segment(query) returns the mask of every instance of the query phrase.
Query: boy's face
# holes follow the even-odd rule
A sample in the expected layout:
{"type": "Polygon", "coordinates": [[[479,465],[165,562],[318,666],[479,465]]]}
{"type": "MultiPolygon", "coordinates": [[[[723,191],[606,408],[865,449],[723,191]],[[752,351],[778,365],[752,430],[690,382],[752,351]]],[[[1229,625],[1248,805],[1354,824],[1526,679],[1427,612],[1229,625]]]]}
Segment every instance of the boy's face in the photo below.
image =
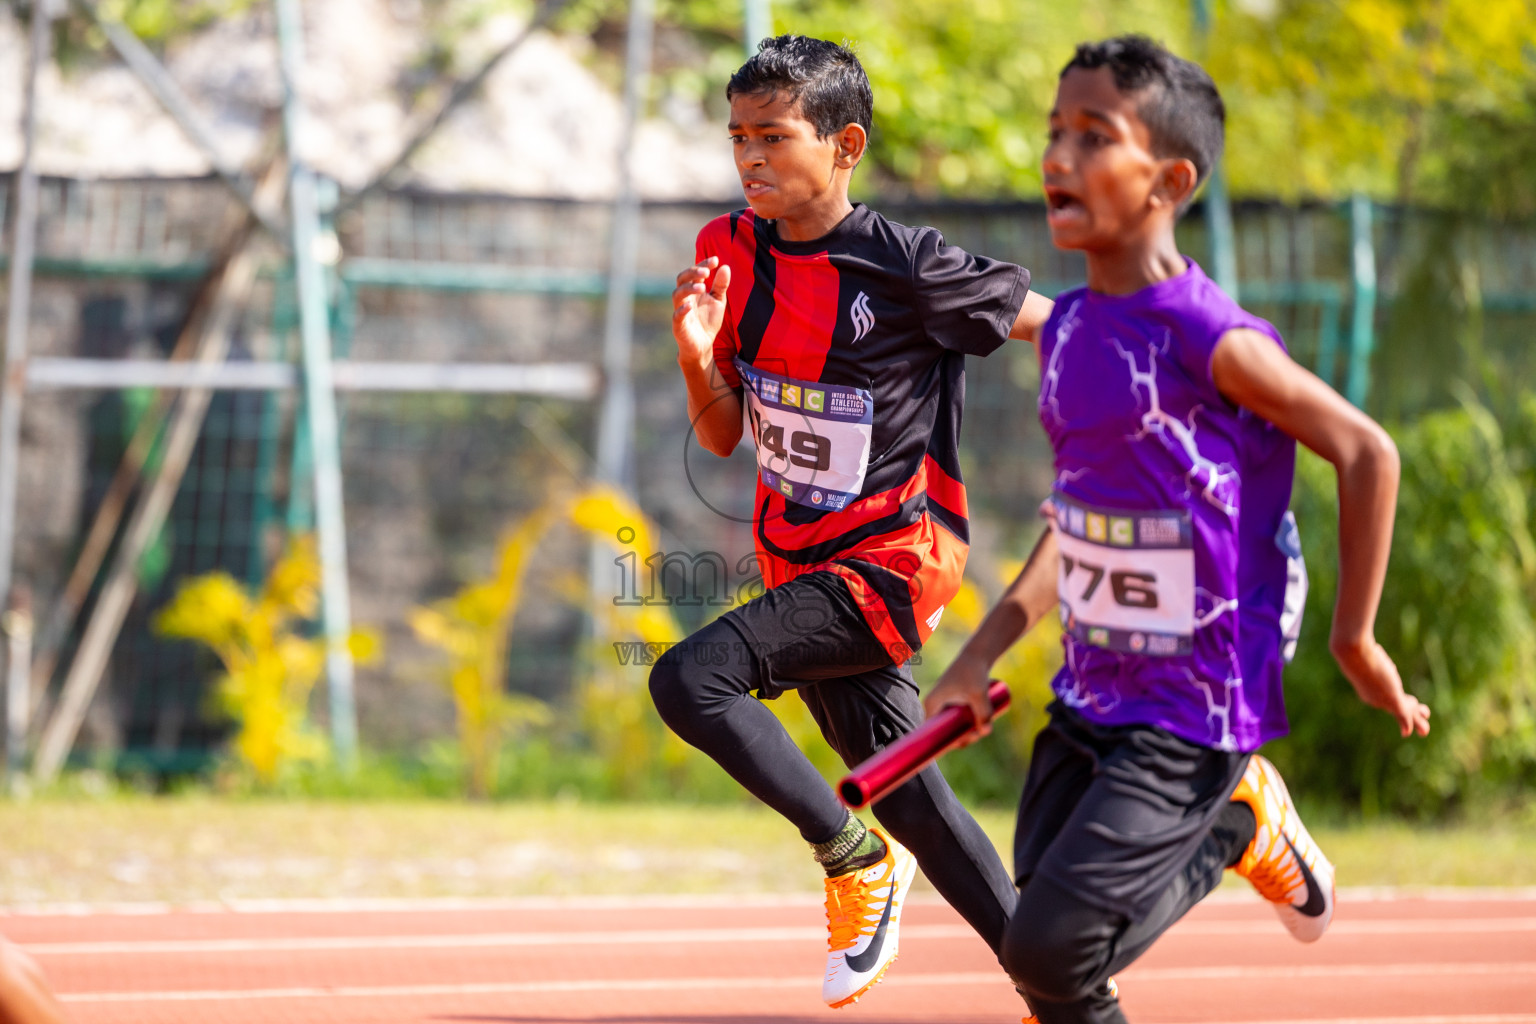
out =
{"type": "Polygon", "coordinates": [[[839,170],[851,170],[853,163],[846,160],[845,132],[818,138],[815,126],[800,114],[798,103],[779,92],[734,95],[731,99],[730,132],[736,165],[747,201],[757,216],[767,219],[791,218],[828,203],[845,201],[846,176],[839,187],[839,170]]]}
{"type": "Polygon", "coordinates": [[[1153,153],[1150,132],[1138,113],[1138,96],[1121,93],[1109,68],[1072,68],[1059,81],[1055,106],[1051,112],[1049,140],[1042,162],[1044,190],[1048,207],[1048,223],[1054,244],[1059,248],[1091,251],[1120,248],[1149,237],[1154,230],[1174,220],[1179,202],[1194,188],[1192,161],[1160,158],[1153,153]]]}

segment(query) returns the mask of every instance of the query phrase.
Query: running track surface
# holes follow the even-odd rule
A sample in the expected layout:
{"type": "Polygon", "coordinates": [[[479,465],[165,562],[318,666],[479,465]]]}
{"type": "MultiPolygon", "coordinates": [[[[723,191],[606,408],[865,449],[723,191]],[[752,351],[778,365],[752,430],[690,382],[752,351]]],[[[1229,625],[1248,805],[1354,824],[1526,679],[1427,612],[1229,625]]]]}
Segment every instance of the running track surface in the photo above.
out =
{"type": "MultiPolygon", "coordinates": [[[[836,1020],[848,1024],[1013,1024],[1020,1005],[985,946],[941,902],[914,898],[903,919],[900,958],[880,985],[853,1007],[832,1012],[818,1002],[825,939],[819,905],[809,899],[661,899],[277,905],[215,910],[12,914],[0,916],[0,931],[34,954],[78,1024],[331,1024],[457,1022],[504,1024],[796,1024],[836,1020]]],[[[1124,1008],[1136,1024],[1219,1022],[1231,1024],[1536,1024],[1536,893],[1384,898],[1342,894],[1333,928],[1319,943],[1307,947],[1291,940],[1265,904],[1248,898],[1208,900],[1119,978],[1124,1008]]]]}

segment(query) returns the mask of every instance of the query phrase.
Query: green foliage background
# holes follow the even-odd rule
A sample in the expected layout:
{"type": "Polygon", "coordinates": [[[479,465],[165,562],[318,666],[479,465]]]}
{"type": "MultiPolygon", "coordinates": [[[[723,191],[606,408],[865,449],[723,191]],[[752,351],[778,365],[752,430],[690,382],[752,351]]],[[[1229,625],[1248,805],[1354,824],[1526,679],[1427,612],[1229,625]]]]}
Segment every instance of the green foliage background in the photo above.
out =
{"type": "Polygon", "coordinates": [[[1432,413],[1395,432],[1403,463],[1403,482],[1387,582],[1376,634],[1400,667],[1406,689],[1431,705],[1434,715],[1429,737],[1404,742],[1389,717],[1358,702],[1327,652],[1327,639],[1337,581],[1337,492],[1332,466],[1302,451],[1293,503],[1302,531],[1312,581],[1297,659],[1286,671],[1287,703],[1294,731],[1275,747],[1274,758],[1298,790],[1369,817],[1385,813],[1423,818],[1468,812],[1485,813],[1521,799],[1536,779],[1536,548],[1527,496],[1536,477],[1536,398],[1525,396],[1511,412],[1507,431],[1490,411],[1469,396],[1463,408],[1432,413]]]}
{"type": "MultiPolygon", "coordinates": [[[[1336,490],[1329,467],[1303,453],[1295,497],[1313,582],[1299,658],[1286,675],[1294,735],[1276,746],[1275,758],[1309,801],[1331,796],[1339,812],[1437,817],[1496,809],[1523,798],[1536,782],[1536,557],[1531,494],[1536,493],[1536,397],[1530,395],[1529,316],[1501,340],[1487,333],[1481,295],[1500,257],[1481,251],[1469,226],[1536,216],[1536,0],[1214,0],[1208,33],[1197,32],[1190,0],[1026,0],[777,0],[773,29],[851,41],[867,66],[877,98],[871,157],[856,182],[865,195],[1032,198],[1038,194],[1040,153],[1057,75],[1078,41],[1140,30],[1208,66],[1229,108],[1227,171],[1234,196],[1331,201],[1361,190],[1381,201],[1438,207],[1440,224],[1382,248],[1398,298],[1384,318],[1372,411],[1392,425],[1403,455],[1404,482],[1378,636],[1398,661],[1408,687],[1436,709],[1428,740],[1402,742],[1387,717],[1356,702],[1327,653],[1326,637],[1337,580],[1336,490]],[[1465,383],[1453,408],[1445,400],[1457,381],[1465,383]]],[[[670,745],[639,689],[589,690],[549,729],[517,736],[493,789],[496,794],[735,799],[739,790],[698,754],[670,745]]],[[[660,0],[654,99],[694,102],[721,121],[724,81],[745,55],[740,3],[660,0]]],[[[460,47],[487,18],[507,10],[529,12],[528,0],[422,0],[427,23],[416,64],[423,79],[461,69],[460,47]]],[[[103,0],[104,8],[158,48],[211,21],[252,11],[254,0],[103,0]]],[[[609,0],[575,0],[558,22],[559,31],[586,42],[593,68],[616,80],[626,6],[609,0]]],[[[1023,735],[957,755],[953,772],[966,798],[1006,801],[1022,770],[1023,735]]],[[[100,34],[74,8],[58,29],[64,62],[106,59],[100,34]]],[[[456,752],[440,745],[415,768],[423,791],[452,790],[456,752]]],[[[791,697],[776,706],[830,774],[837,769],[791,697]]]]}
{"type": "MultiPolygon", "coordinates": [[[[1142,32],[1208,67],[1229,107],[1228,168],[1233,195],[1291,199],[1339,198],[1360,190],[1378,198],[1520,217],[1536,211],[1536,2],[1525,0],[1216,0],[1206,33],[1196,27],[1193,0],[1087,0],[1074,4],[998,0],[781,0],[773,4],[774,29],[850,42],[868,70],[877,100],[870,161],[860,186],[875,195],[901,191],[950,196],[1036,196],[1039,188],[1038,164],[1057,75],[1078,42],[1129,32],[1142,32]]],[[[662,61],[660,88],[712,100],[719,114],[725,79],[742,58],[741,5],[666,0],[658,7],[663,24],[689,35],[705,56],[673,66],[662,61]]],[[[590,3],[578,24],[585,29],[622,13],[590,3]]]]}
{"type": "MultiPolygon", "coordinates": [[[[1209,68],[1228,104],[1228,168],[1233,195],[1293,199],[1338,198],[1362,190],[1378,199],[1518,216],[1536,212],[1536,0],[1083,0],[1072,5],[1035,0],[775,0],[772,29],[850,42],[867,67],[876,95],[876,123],[870,158],[858,186],[868,192],[979,197],[1038,195],[1038,163],[1057,74],[1078,42],[1129,32],[1144,32],[1209,68]],[[1211,10],[1206,32],[1195,25],[1197,3],[1211,10]]],[[[725,80],[746,54],[741,2],[658,0],[653,101],[667,97],[700,103],[723,122],[725,80]]],[[[414,66],[421,79],[462,70],[459,52],[488,18],[508,11],[527,16],[531,0],[421,0],[424,29],[414,66]]],[[[165,46],[219,18],[239,16],[261,6],[250,0],[103,0],[102,8],[154,46],[165,46]]],[[[620,76],[627,5],[617,0],[571,0],[554,25],[589,51],[594,68],[614,82],[620,76]]],[[[105,57],[105,38],[76,10],[60,24],[61,58],[105,57]]]]}

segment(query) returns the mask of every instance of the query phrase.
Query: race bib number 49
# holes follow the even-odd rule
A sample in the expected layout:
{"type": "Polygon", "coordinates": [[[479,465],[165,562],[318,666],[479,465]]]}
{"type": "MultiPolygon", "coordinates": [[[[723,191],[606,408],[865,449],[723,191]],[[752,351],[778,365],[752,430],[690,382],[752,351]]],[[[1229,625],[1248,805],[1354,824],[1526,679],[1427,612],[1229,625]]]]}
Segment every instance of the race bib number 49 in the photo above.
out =
{"type": "Polygon", "coordinates": [[[817,509],[840,510],[857,498],[864,484],[872,440],[873,400],[869,390],[802,381],[766,373],[737,358],[734,363],[744,385],[746,425],[755,443],[761,481],[791,501],[817,509]]]}
{"type": "Polygon", "coordinates": [[[1161,656],[1185,655],[1192,652],[1195,615],[1195,574],[1191,517],[1186,510],[1118,511],[1087,507],[1057,492],[1053,495],[1060,555],[1058,586],[1064,627],[1081,643],[1129,654],[1161,656]]]}

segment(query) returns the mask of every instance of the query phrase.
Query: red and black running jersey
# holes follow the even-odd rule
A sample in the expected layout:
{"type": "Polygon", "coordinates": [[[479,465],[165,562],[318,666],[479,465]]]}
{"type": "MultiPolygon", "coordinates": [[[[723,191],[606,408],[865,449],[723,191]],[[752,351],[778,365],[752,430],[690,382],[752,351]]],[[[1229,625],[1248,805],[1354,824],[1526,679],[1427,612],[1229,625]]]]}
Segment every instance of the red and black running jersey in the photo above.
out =
{"type": "Polygon", "coordinates": [[[764,583],[771,588],[813,569],[833,572],[843,578],[876,635],[899,665],[927,639],[959,587],[968,548],[968,508],[958,458],[965,354],[988,355],[1006,340],[1029,288],[1029,271],[946,245],[937,229],[900,226],[859,204],[831,233],[806,243],[780,240],[773,224],[745,210],[718,217],[700,232],[697,259],[715,256],[731,268],[725,323],[715,343],[715,362],[728,383],[739,390],[760,466],[754,506],[754,535],[764,583]]]}

